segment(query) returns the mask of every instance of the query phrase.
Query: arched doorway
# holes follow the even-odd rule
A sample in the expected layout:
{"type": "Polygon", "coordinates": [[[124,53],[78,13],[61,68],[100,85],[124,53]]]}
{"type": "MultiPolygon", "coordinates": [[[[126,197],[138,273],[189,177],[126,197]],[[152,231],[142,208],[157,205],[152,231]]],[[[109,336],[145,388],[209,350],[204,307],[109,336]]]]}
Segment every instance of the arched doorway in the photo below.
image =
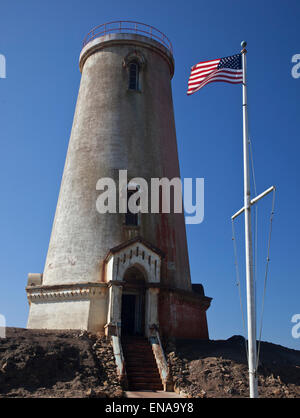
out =
{"type": "Polygon", "coordinates": [[[144,335],[145,331],[145,276],[141,269],[136,266],[132,266],[126,270],[123,279],[125,283],[123,287],[122,298],[121,323],[122,330],[121,328],[122,335],[144,335]]]}

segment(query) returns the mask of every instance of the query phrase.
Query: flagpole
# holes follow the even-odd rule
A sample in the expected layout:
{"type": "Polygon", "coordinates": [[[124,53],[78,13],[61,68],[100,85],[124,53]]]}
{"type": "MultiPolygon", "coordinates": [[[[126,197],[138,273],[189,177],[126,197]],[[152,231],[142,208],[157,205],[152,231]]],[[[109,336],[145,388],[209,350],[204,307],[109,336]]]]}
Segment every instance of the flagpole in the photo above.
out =
{"type": "Polygon", "coordinates": [[[247,44],[244,40],[241,44],[242,48],[241,55],[242,53],[243,83],[243,151],[244,173],[244,202],[245,224],[245,244],[246,266],[247,301],[248,342],[248,356],[249,378],[250,397],[254,398],[258,397],[257,379],[256,370],[256,317],[255,296],[253,278],[253,260],[252,245],[251,222],[251,204],[250,187],[249,164],[249,151],[248,128],[247,90],[246,77],[246,46],[247,44]]]}

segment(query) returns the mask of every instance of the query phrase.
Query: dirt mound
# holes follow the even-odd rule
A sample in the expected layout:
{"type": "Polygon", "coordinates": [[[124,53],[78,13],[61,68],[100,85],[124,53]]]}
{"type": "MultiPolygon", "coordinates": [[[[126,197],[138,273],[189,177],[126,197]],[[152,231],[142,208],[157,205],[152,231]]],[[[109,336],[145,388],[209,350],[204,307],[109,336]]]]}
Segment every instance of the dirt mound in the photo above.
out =
{"type": "MultiPolygon", "coordinates": [[[[240,336],[234,336],[227,340],[212,341],[178,340],[166,344],[169,364],[174,378],[176,391],[185,394],[190,397],[249,397],[247,360],[246,356],[245,339],[240,336]]],[[[300,351],[290,349],[266,342],[261,342],[260,359],[258,371],[259,389],[259,397],[300,397],[300,351]]]]}
{"type": "Polygon", "coordinates": [[[122,396],[122,390],[119,384],[112,348],[109,340],[104,337],[97,337],[96,335],[80,331],[62,331],[30,330],[15,328],[7,328],[5,339],[0,339],[0,397],[115,397],[122,396]]]}
{"type": "MultiPolygon", "coordinates": [[[[123,397],[123,392],[118,379],[113,352],[110,340],[105,337],[81,331],[62,331],[30,330],[15,328],[7,328],[7,338],[0,339],[0,397],[123,397]]],[[[188,397],[248,397],[248,373],[244,337],[234,336],[227,340],[212,341],[206,340],[179,340],[168,342],[165,346],[169,364],[173,377],[176,391],[188,397]]],[[[300,352],[263,341],[261,345],[261,353],[259,367],[259,393],[261,397],[300,397],[300,352]]]]}

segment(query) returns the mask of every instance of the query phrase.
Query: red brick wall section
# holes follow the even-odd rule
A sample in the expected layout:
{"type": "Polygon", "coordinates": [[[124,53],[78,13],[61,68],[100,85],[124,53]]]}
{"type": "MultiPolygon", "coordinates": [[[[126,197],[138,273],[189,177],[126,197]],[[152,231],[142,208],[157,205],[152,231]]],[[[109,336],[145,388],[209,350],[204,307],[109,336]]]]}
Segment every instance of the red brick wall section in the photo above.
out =
{"type": "Polygon", "coordinates": [[[197,297],[188,297],[184,295],[173,292],[167,292],[165,291],[160,293],[159,298],[159,321],[160,331],[163,336],[190,339],[209,339],[206,312],[201,305],[201,303],[197,297]]]}

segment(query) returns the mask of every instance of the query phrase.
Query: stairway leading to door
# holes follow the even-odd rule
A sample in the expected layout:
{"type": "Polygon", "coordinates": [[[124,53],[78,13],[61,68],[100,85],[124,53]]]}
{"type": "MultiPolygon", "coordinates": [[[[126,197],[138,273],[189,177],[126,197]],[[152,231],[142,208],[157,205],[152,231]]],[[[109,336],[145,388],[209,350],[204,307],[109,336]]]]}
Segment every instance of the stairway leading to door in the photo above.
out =
{"type": "Polygon", "coordinates": [[[151,346],[147,338],[135,336],[124,336],[122,339],[122,345],[128,384],[128,390],[163,390],[163,386],[151,346]]]}

